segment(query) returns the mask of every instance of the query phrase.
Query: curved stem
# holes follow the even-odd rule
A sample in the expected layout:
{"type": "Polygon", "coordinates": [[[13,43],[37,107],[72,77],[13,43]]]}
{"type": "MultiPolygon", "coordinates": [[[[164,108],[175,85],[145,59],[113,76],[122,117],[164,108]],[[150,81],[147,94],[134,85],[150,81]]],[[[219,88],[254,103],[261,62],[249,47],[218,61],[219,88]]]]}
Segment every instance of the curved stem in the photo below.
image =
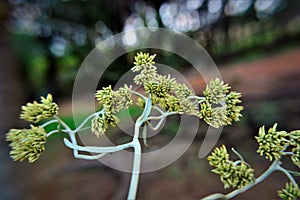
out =
{"type": "Polygon", "coordinates": [[[153,108],[160,112],[162,114],[166,113],[160,108],[156,105],[154,106],[153,107],[153,108]]]}
{"type": "Polygon", "coordinates": [[[46,136],[48,137],[51,136],[51,135],[59,132],[58,130],[52,130],[54,131],[50,131],[49,134],[48,132],[46,136]]]}
{"type": "Polygon", "coordinates": [[[64,142],[66,146],[72,149],[74,149],[78,151],[88,152],[93,153],[111,153],[123,150],[128,148],[133,147],[133,146],[132,142],[126,143],[121,145],[113,146],[104,147],[90,146],[80,146],[76,144],[70,142],[68,139],[64,138],[64,142]]]}
{"type": "Polygon", "coordinates": [[[83,126],[92,118],[99,115],[100,113],[101,115],[104,111],[104,109],[100,111],[92,114],[87,117],[74,131],[74,132],[78,132],[81,128],[82,129],[83,126]]]}
{"type": "Polygon", "coordinates": [[[146,119],[149,120],[159,120],[163,118],[167,118],[166,117],[174,114],[178,114],[175,112],[165,112],[164,114],[157,116],[151,116],[146,119]]]}
{"type": "Polygon", "coordinates": [[[57,116],[55,115],[54,117],[58,122],[60,124],[65,128],[67,132],[72,132],[71,128],[61,119],[57,116]]]}
{"type": "Polygon", "coordinates": [[[76,158],[80,159],[91,160],[96,160],[101,158],[107,155],[109,153],[102,153],[98,155],[93,155],[95,156],[91,155],[81,155],[83,154],[79,155],[79,153],[76,158]]]}
{"type": "Polygon", "coordinates": [[[194,96],[190,96],[186,98],[189,99],[194,99],[199,100],[199,104],[200,103],[205,100],[205,97],[194,96]]]}
{"type": "Polygon", "coordinates": [[[49,125],[53,123],[58,123],[58,120],[56,119],[52,119],[54,120],[51,120],[39,126],[43,128],[44,128],[49,125]]]}
{"type": "Polygon", "coordinates": [[[293,184],[293,185],[297,185],[297,184],[292,175],[285,169],[280,166],[277,166],[276,170],[283,172],[293,184]]]}
{"type": "Polygon", "coordinates": [[[232,151],[238,156],[241,161],[245,162],[245,161],[241,154],[237,152],[234,148],[231,148],[232,151]]]}
{"type": "Polygon", "coordinates": [[[135,91],[131,90],[130,91],[131,93],[136,95],[144,99],[145,102],[147,99],[146,97],[139,93],[135,91]]]}
{"type": "Polygon", "coordinates": [[[161,118],[159,122],[158,122],[156,126],[153,126],[150,121],[148,124],[149,126],[153,131],[157,131],[165,120],[167,118],[165,117],[163,118],[161,118]]]}

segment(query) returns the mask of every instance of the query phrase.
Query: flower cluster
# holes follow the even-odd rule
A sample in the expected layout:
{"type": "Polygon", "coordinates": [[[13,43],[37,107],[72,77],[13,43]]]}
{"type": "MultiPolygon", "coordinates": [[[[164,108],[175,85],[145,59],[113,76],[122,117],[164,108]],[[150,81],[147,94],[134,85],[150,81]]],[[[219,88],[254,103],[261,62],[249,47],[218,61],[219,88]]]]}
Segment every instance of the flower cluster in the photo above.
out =
{"type": "Polygon", "coordinates": [[[292,154],[291,159],[296,166],[300,167],[300,130],[294,130],[296,131],[292,131],[288,134],[289,138],[289,144],[292,148],[293,156],[292,154]]]}
{"type": "Polygon", "coordinates": [[[266,134],[265,130],[265,126],[260,127],[259,131],[258,136],[255,137],[259,145],[259,147],[257,151],[260,155],[264,155],[265,157],[271,161],[274,159],[279,160],[283,154],[285,149],[288,147],[289,143],[288,136],[287,138],[288,134],[286,131],[278,131],[276,130],[277,126],[277,123],[275,123],[272,128],[270,128],[266,134]]]}
{"type": "Polygon", "coordinates": [[[45,97],[41,97],[41,99],[40,103],[39,103],[35,101],[32,103],[27,103],[26,106],[22,106],[22,112],[20,116],[20,118],[26,120],[30,122],[37,123],[44,119],[50,118],[53,116],[58,114],[58,105],[54,102],[51,94],[48,94],[46,98],[45,97]]]}
{"type": "Polygon", "coordinates": [[[139,71],[143,69],[143,68],[148,66],[149,65],[153,65],[155,64],[154,59],[156,57],[155,53],[154,55],[149,55],[149,53],[145,53],[141,52],[139,54],[138,52],[134,59],[135,60],[133,64],[136,65],[131,69],[134,71],[139,71]]]}
{"type": "Polygon", "coordinates": [[[99,137],[105,134],[106,130],[108,129],[108,125],[110,125],[114,127],[119,121],[118,117],[116,115],[122,108],[126,108],[132,104],[131,92],[131,87],[129,87],[125,84],[124,86],[115,91],[112,90],[111,86],[101,88],[103,89],[98,91],[95,93],[96,98],[103,107],[103,112],[92,119],[91,126],[91,131],[96,134],[95,135],[99,137]]]}
{"type": "Polygon", "coordinates": [[[291,158],[291,159],[296,166],[300,168],[300,144],[298,143],[292,150],[293,154],[291,158]]]}
{"type": "Polygon", "coordinates": [[[234,162],[229,159],[229,155],[225,146],[224,145],[219,148],[216,148],[208,158],[209,164],[215,168],[211,171],[213,172],[221,176],[220,177],[220,178],[224,185],[224,188],[232,187],[235,188],[241,188],[247,185],[254,180],[254,170],[247,165],[244,161],[238,161],[234,162]]]}
{"type": "MultiPolygon", "coordinates": [[[[165,76],[157,74],[157,69],[154,65],[154,61],[155,55],[151,55],[143,53],[138,53],[135,59],[135,65],[132,69],[133,72],[138,72],[140,73],[134,77],[134,82],[139,85],[143,85],[147,94],[151,94],[152,104],[158,104],[159,106],[167,111],[176,112],[180,114],[186,113],[189,114],[196,114],[197,105],[193,105],[191,101],[186,98],[194,94],[192,90],[191,90],[184,84],[177,83],[175,78],[173,78],[169,75],[165,76]]],[[[139,106],[143,106],[144,104],[142,99],[139,99],[137,103],[139,106]]]]}
{"type": "Polygon", "coordinates": [[[92,119],[91,126],[91,131],[98,137],[102,137],[100,136],[104,135],[108,128],[108,125],[115,127],[119,121],[119,120],[115,115],[108,113],[103,113],[101,117],[99,116],[97,116],[92,119]]]}
{"type": "Polygon", "coordinates": [[[135,65],[131,70],[134,72],[139,72],[139,74],[134,78],[134,82],[139,85],[143,85],[143,84],[148,82],[154,79],[154,78],[157,74],[157,68],[153,65],[155,64],[154,59],[156,55],[155,54],[150,56],[148,53],[143,53],[141,52],[136,54],[134,64],[135,65]]]}
{"type": "Polygon", "coordinates": [[[226,125],[230,125],[234,121],[239,121],[239,118],[242,116],[240,112],[243,110],[243,107],[238,105],[241,101],[241,93],[236,92],[234,91],[230,91],[231,87],[227,84],[224,84],[224,82],[217,78],[209,83],[206,87],[205,91],[203,93],[205,97],[205,101],[200,104],[201,109],[199,113],[199,117],[207,123],[212,126],[216,128],[226,125]]]}
{"type": "Polygon", "coordinates": [[[7,135],[6,137],[7,141],[11,142],[9,146],[13,149],[10,152],[11,158],[16,161],[22,161],[26,159],[31,163],[37,160],[45,149],[45,144],[47,140],[46,132],[43,128],[34,126],[30,126],[32,127],[29,129],[11,129],[7,135]]]}
{"type": "Polygon", "coordinates": [[[286,183],[286,187],[283,189],[278,191],[278,196],[285,200],[295,200],[300,198],[300,191],[298,185],[296,185],[292,183],[286,183]]]}
{"type": "MultiPolygon", "coordinates": [[[[47,136],[46,131],[42,127],[30,125],[32,127],[29,129],[12,129],[7,133],[6,137],[6,141],[11,142],[9,146],[13,149],[10,151],[10,155],[13,160],[17,160],[22,161],[28,159],[30,163],[34,162],[38,159],[45,149],[45,144],[47,140],[47,136]]],[[[48,94],[46,98],[42,96],[40,103],[35,101],[32,103],[28,103],[24,106],[22,106],[22,111],[19,118],[26,120],[30,122],[37,123],[44,119],[50,118],[58,114],[58,105],[54,102],[51,94],[48,94]]]]}

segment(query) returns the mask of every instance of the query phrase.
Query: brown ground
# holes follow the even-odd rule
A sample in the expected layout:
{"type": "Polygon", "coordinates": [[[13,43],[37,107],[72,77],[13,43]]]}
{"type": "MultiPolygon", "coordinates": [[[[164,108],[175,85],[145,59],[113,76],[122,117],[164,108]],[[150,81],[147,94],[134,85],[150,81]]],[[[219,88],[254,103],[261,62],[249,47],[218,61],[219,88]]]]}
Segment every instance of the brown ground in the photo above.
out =
{"type": "MultiPolygon", "coordinates": [[[[225,143],[229,146],[235,146],[255,168],[256,175],[260,174],[267,167],[269,163],[255,153],[257,147],[253,137],[260,125],[264,123],[272,124],[274,119],[280,122],[279,126],[289,130],[299,128],[300,110],[300,48],[288,52],[244,64],[236,64],[228,66],[222,66],[220,71],[225,81],[231,84],[235,90],[242,92],[245,110],[243,113],[246,119],[237,125],[225,128],[220,143],[225,143]]],[[[129,175],[103,166],[98,162],[78,160],[73,159],[70,151],[64,147],[61,139],[51,140],[48,149],[37,163],[31,164],[10,163],[13,173],[11,174],[13,185],[12,191],[14,199],[31,200],[64,200],[78,200],[85,199],[89,200],[104,199],[125,199],[129,182],[129,175]]],[[[218,176],[212,174],[206,160],[197,158],[203,132],[207,126],[201,123],[202,127],[200,134],[187,152],[181,158],[171,165],[159,171],[141,175],[138,194],[138,199],[199,199],[213,192],[229,192],[224,190],[218,176]]],[[[278,199],[276,192],[288,180],[281,174],[275,173],[267,180],[250,191],[240,195],[235,199],[278,199]]],[[[204,86],[200,79],[191,76],[189,79],[193,86],[204,86]]],[[[160,140],[171,140],[170,136],[161,136],[160,140]]],[[[297,170],[292,165],[291,169],[297,170]]]]}

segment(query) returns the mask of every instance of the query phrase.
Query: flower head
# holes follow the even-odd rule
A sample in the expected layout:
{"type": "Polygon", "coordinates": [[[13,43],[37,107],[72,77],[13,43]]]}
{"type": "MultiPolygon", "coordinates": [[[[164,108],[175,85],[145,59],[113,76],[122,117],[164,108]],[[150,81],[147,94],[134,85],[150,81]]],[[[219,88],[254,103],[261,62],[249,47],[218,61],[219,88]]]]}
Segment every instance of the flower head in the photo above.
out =
{"type": "Polygon", "coordinates": [[[286,200],[296,200],[300,198],[300,191],[298,185],[296,185],[292,183],[286,183],[286,185],[284,189],[278,191],[278,196],[283,199],[286,200]]]}
{"type": "Polygon", "coordinates": [[[133,104],[133,103],[130,90],[131,90],[131,86],[129,87],[125,84],[124,86],[119,88],[118,90],[113,92],[113,96],[112,101],[110,106],[106,106],[111,110],[112,113],[116,113],[120,111],[123,108],[129,108],[127,107],[133,104]]]}
{"type": "Polygon", "coordinates": [[[185,99],[194,94],[195,93],[184,84],[177,83],[174,90],[176,91],[174,91],[177,97],[181,99],[185,99]]]}
{"type": "Polygon", "coordinates": [[[213,80],[206,86],[206,87],[205,91],[203,93],[206,98],[209,102],[217,104],[221,102],[225,101],[226,94],[229,92],[230,88],[231,87],[227,84],[223,84],[225,83],[218,78],[217,78],[213,80]]]}
{"type": "Polygon", "coordinates": [[[47,140],[47,137],[46,132],[43,128],[39,127],[31,126],[31,129],[11,129],[8,134],[7,132],[6,140],[10,142],[10,146],[12,149],[10,152],[11,158],[16,161],[18,161],[16,160],[22,161],[26,159],[31,163],[37,160],[45,149],[45,144],[47,140]]]}
{"type": "Polygon", "coordinates": [[[218,148],[218,147],[214,149],[214,150],[210,156],[208,158],[209,164],[214,167],[218,167],[220,164],[227,163],[229,159],[229,155],[225,146],[226,145],[222,145],[222,146],[218,148]]]}
{"type": "Polygon", "coordinates": [[[58,105],[54,102],[51,94],[48,94],[46,98],[45,97],[41,97],[41,102],[39,103],[35,101],[32,103],[27,103],[26,106],[22,106],[22,113],[20,114],[20,118],[23,119],[24,119],[30,122],[37,123],[42,120],[45,119],[50,118],[53,116],[58,114],[58,105]]]}
{"type": "Polygon", "coordinates": [[[201,103],[200,106],[199,118],[202,119],[208,124],[216,128],[218,128],[220,127],[228,124],[228,119],[227,114],[226,116],[227,111],[225,106],[217,107],[215,107],[213,108],[212,104],[207,101],[205,101],[201,103]]]}
{"type": "Polygon", "coordinates": [[[100,117],[96,116],[98,117],[94,117],[91,122],[91,131],[98,137],[100,137],[104,135],[108,127],[107,122],[106,124],[104,118],[100,117]]]}
{"type": "Polygon", "coordinates": [[[287,140],[287,136],[288,136],[287,132],[283,131],[276,131],[277,125],[277,123],[275,123],[272,128],[270,128],[266,134],[264,126],[260,127],[258,136],[255,137],[258,142],[259,146],[258,150],[257,151],[260,155],[264,155],[265,157],[271,161],[274,159],[278,161],[281,157],[288,144],[289,140],[287,140]]]}
{"type": "Polygon", "coordinates": [[[293,163],[300,168],[300,144],[297,144],[292,150],[293,154],[291,158],[293,163]]]}
{"type": "Polygon", "coordinates": [[[240,164],[237,164],[229,159],[229,155],[225,146],[223,144],[220,148],[216,148],[208,158],[209,164],[215,168],[211,171],[213,172],[221,176],[220,177],[220,178],[224,185],[224,188],[232,187],[235,188],[241,188],[247,185],[252,181],[254,180],[254,170],[242,161],[238,162],[240,164]]]}
{"type": "Polygon", "coordinates": [[[146,67],[150,65],[154,65],[155,64],[154,59],[156,55],[155,54],[153,55],[149,55],[149,53],[145,53],[141,52],[139,54],[138,52],[134,59],[135,60],[134,63],[135,66],[132,69],[133,72],[142,70],[145,66],[146,67]]]}
{"type": "Polygon", "coordinates": [[[100,90],[97,91],[95,95],[96,99],[98,100],[100,104],[105,105],[110,105],[112,101],[113,97],[113,91],[111,87],[111,85],[107,86],[109,87],[104,87],[100,90]]]}
{"type": "Polygon", "coordinates": [[[232,121],[239,121],[239,117],[240,119],[242,116],[241,112],[243,109],[243,107],[241,106],[236,105],[242,102],[241,101],[240,99],[242,95],[240,95],[242,94],[234,91],[232,91],[226,96],[225,101],[226,105],[226,109],[227,113],[226,114],[228,118],[227,121],[228,119],[227,123],[228,125],[232,123],[232,121]]]}
{"type": "Polygon", "coordinates": [[[106,112],[101,115],[102,116],[97,116],[92,119],[91,124],[91,131],[98,137],[99,137],[103,136],[106,132],[108,128],[109,124],[110,125],[114,127],[115,127],[119,121],[119,119],[114,115],[109,112],[106,112]]]}
{"type": "Polygon", "coordinates": [[[290,145],[295,146],[299,145],[300,143],[300,130],[297,130],[289,132],[288,136],[289,134],[290,144],[290,145]]]}
{"type": "Polygon", "coordinates": [[[233,187],[241,188],[248,185],[248,184],[254,180],[254,170],[244,163],[243,162],[239,165],[234,166],[235,170],[234,169],[233,180],[233,187]]]}
{"type": "Polygon", "coordinates": [[[136,54],[134,64],[135,65],[131,70],[134,72],[139,72],[139,74],[135,76],[134,81],[136,84],[141,85],[145,84],[145,83],[149,82],[154,79],[157,75],[157,68],[153,65],[155,64],[154,59],[156,55],[149,55],[148,53],[143,53],[141,52],[136,54]]]}
{"type": "Polygon", "coordinates": [[[205,97],[205,101],[200,104],[201,109],[199,113],[199,117],[207,123],[212,126],[216,128],[223,126],[232,124],[233,121],[238,121],[241,116],[241,112],[243,109],[243,107],[238,105],[241,101],[241,93],[236,92],[234,91],[230,91],[230,86],[222,81],[220,79],[216,78],[209,83],[203,93],[205,97]]]}

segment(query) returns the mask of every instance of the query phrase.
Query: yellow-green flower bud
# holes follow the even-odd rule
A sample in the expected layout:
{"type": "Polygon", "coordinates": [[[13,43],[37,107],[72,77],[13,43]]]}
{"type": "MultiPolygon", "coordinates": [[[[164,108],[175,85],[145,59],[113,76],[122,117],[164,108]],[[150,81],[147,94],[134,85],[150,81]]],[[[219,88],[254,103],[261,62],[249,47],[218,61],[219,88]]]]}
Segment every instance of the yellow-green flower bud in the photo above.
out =
{"type": "Polygon", "coordinates": [[[184,84],[177,83],[174,87],[175,87],[174,91],[177,97],[181,99],[185,99],[194,94],[192,90],[191,90],[184,84]]]}
{"type": "Polygon", "coordinates": [[[111,85],[107,86],[109,87],[103,87],[102,90],[98,90],[95,95],[96,99],[98,100],[100,104],[105,105],[110,105],[112,101],[113,95],[113,91],[111,87],[111,85]]]}
{"type": "Polygon", "coordinates": [[[42,120],[50,118],[58,114],[58,105],[54,102],[51,94],[48,94],[46,98],[42,97],[41,98],[41,102],[39,103],[35,101],[32,103],[27,103],[26,106],[22,106],[22,113],[20,114],[20,118],[26,120],[30,122],[37,123],[42,120]]]}
{"type": "Polygon", "coordinates": [[[218,78],[215,79],[210,81],[210,82],[206,87],[205,91],[203,93],[205,97],[209,102],[217,104],[221,102],[224,102],[225,100],[226,95],[229,91],[230,90],[230,86],[227,84],[223,84],[225,83],[218,78]]]}
{"type": "Polygon", "coordinates": [[[244,163],[243,162],[239,165],[235,166],[233,177],[233,187],[241,188],[247,186],[250,182],[254,181],[254,170],[244,163]]]}
{"type": "Polygon", "coordinates": [[[98,137],[99,137],[103,136],[108,128],[108,126],[105,122],[104,118],[100,117],[96,116],[98,117],[94,117],[91,122],[91,131],[98,137]]]}
{"type": "Polygon", "coordinates": [[[43,128],[39,127],[31,126],[31,129],[12,129],[7,133],[6,140],[10,142],[10,146],[12,149],[10,153],[11,158],[16,161],[22,161],[26,159],[31,163],[37,160],[45,149],[45,144],[47,140],[47,136],[45,131],[43,128]]]}
{"type": "Polygon", "coordinates": [[[244,163],[244,161],[240,161],[238,165],[236,165],[233,161],[229,160],[229,155],[225,146],[223,144],[220,148],[215,148],[211,155],[208,158],[209,164],[215,168],[211,171],[213,172],[221,176],[220,177],[220,178],[224,185],[224,188],[232,187],[235,188],[241,188],[247,185],[254,180],[254,170],[244,163]]]}
{"type": "Polygon", "coordinates": [[[300,192],[299,187],[298,185],[294,185],[294,184],[290,182],[291,183],[286,183],[286,187],[283,189],[278,191],[278,196],[284,200],[296,200],[300,198],[300,192]]]}
{"type": "Polygon", "coordinates": [[[134,59],[135,60],[134,63],[135,66],[132,69],[133,72],[142,70],[145,66],[151,65],[155,64],[154,59],[156,55],[155,54],[150,56],[149,53],[145,53],[141,52],[139,54],[138,52],[134,59]]]}
{"type": "Polygon", "coordinates": [[[300,130],[294,130],[296,131],[292,131],[288,134],[290,139],[290,145],[296,146],[300,144],[300,130]]]}
{"type": "Polygon", "coordinates": [[[266,134],[264,126],[260,127],[258,136],[255,137],[258,142],[259,146],[258,150],[257,151],[260,155],[264,155],[265,157],[271,161],[274,159],[279,160],[287,146],[289,141],[286,139],[288,135],[287,132],[283,131],[276,131],[277,123],[275,123],[273,127],[269,129],[267,133],[266,134]]]}
{"type": "Polygon", "coordinates": [[[228,122],[228,118],[226,114],[227,112],[226,107],[222,106],[223,107],[217,107],[213,108],[211,104],[207,101],[205,101],[200,104],[200,109],[201,109],[199,113],[199,118],[202,119],[208,124],[216,128],[218,128],[224,125],[227,125],[229,121],[228,122]]]}
{"type": "Polygon", "coordinates": [[[222,146],[218,148],[218,147],[214,149],[214,150],[210,156],[208,156],[208,160],[210,165],[214,167],[218,167],[220,164],[227,163],[229,159],[229,155],[228,153],[225,145],[222,145],[222,146]]]}
{"type": "Polygon", "coordinates": [[[114,127],[115,127],[119,121],[119,119],[114,115],[109,112],[105,112],[102,116],[97,116],[92,119],[91,124],[91,131],[98,137],[99,137],[103,136],[106,132],[108,128],[109,124],[110,125],[114,127]]]}
{"type": "Polygon", "coordinates": [[[294,164],[300,168],[300,144],[297,144],[296,147],[293,148],[292,151],[294,153],[291,158],[294,164]]]}

